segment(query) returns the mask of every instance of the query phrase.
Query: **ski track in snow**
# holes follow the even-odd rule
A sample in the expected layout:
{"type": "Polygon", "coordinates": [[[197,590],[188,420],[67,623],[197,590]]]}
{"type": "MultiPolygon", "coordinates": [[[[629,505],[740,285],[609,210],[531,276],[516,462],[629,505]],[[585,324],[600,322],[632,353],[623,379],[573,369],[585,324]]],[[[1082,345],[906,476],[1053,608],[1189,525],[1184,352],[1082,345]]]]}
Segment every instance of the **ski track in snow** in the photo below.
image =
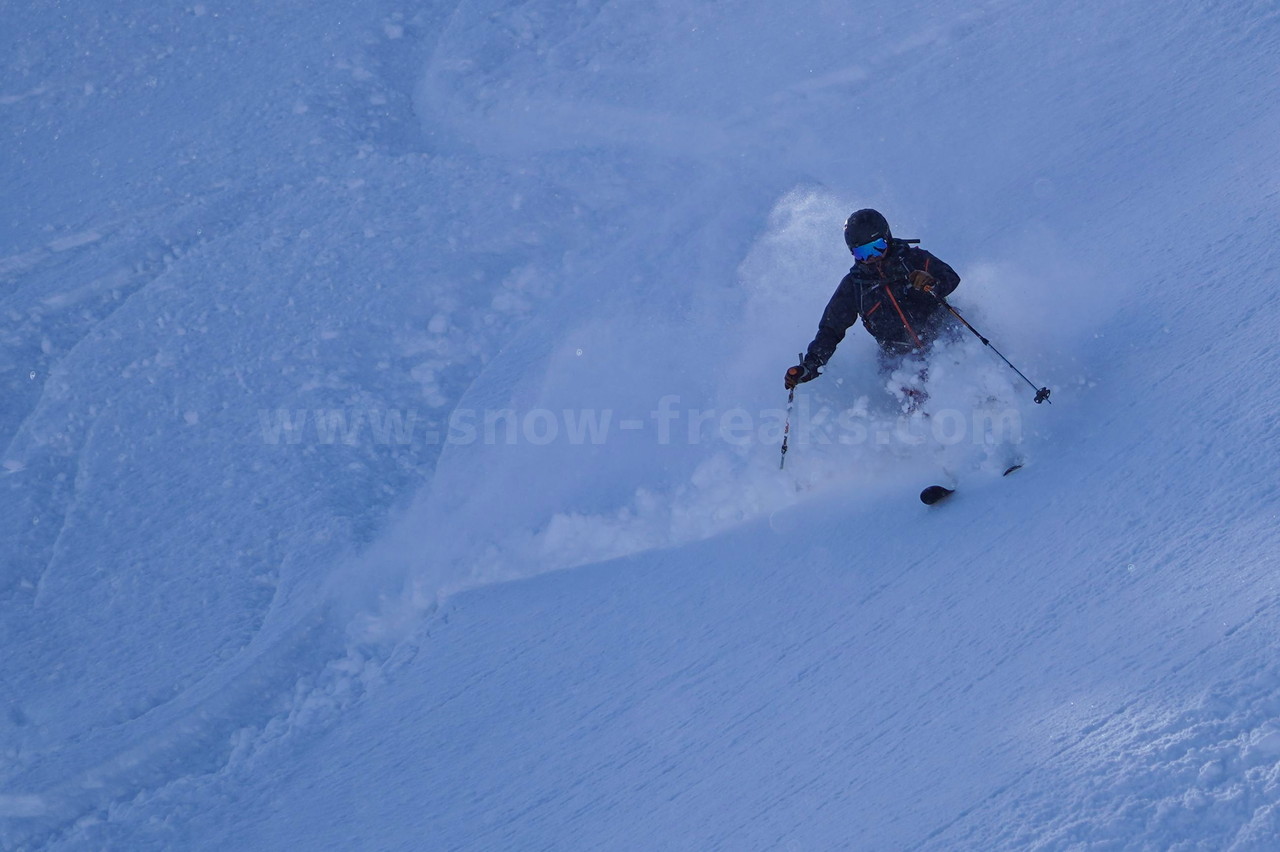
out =
{"type": "Polygon", "coordinates": [[[0,429],[6,666],[0,837],[6,848],[770,848],[1272,848],[1280,826],[1280,708],[1277,704],[1274,468],[1276,220],[1277,18],[1263,3],[1156,17],[1140,3],[1008,9],[1009,4],[775,8],[482,1],[434,10],[325,2],[307,11],[88,7],[71,22],[39,8],[11,10],[0,107],[14,128],[0,175],[13,199],[0,232],[0,429]],[[739,443],[720,419],[664,444],[649,427],[665,395],[681,410],[779,412],[781,377],[848,263],[838,222],[860,205],[875,205],[963,274],[954,302],[1031,376],[1056,390],[1050,411],[971,338],[939,353],[928,381],[935,408],[1016,413],[1027,470],[1001,481],[1009,446],[876,443],[899,415],[859,328],[801,401],[811,415],[779,475],[775,433],[739,443]],[[427,442],[458,410],[604,410],[646,426],[596,445],[427,442]],[[369,412],[414,413],[412,440],[377,440],[369,412]],[[946,506],[926,511],[913,495],[944,471],[963,484],[946,506]],[[859,441],[820,413],[852,412],[859,441]],[[280,411],[303,425],[269,434],[280,411]],[[336,440],[316,430],[336,410],[336,440]]]}

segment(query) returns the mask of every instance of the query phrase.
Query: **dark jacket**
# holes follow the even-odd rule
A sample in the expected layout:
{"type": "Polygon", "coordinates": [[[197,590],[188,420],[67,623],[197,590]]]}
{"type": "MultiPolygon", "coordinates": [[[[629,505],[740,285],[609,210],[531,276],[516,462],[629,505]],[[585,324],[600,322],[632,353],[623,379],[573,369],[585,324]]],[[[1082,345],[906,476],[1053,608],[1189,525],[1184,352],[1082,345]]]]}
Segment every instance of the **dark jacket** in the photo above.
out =
{"type": "Polygon", "coordinates": [[[944,298],[952,293],[960,283],[960,277],[951,267],[925,250],[896,241],[882,261],[857,263],[843,279],[825,309],[816,335],[804,359],[806,367],[815,369],[826,364],[852,324],[861,316],[867,329],[886,352],[905,352],[927,346],[948,322],[950,315],[933,295],[912,288],[908,281],[909,273],[921,269],[935,278],[934,293],[944,298]]]}

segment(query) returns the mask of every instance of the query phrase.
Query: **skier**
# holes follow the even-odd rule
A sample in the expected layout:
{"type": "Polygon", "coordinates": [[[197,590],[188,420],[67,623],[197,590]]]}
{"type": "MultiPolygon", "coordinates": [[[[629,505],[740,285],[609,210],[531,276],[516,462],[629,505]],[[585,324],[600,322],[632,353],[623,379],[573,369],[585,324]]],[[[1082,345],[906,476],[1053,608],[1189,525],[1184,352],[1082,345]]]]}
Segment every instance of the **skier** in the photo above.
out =
{"type": "MultiPolygon", "coordinates": [[[[786,370],[785,387],[789,390],[818,376],[853,323],[861,316],[865,327],[880,345],[880,366],[886,373],[892,372],[907,355],[923,351],[944,332],[952,328],[951,316],[939,300],[954,292],[961,279],[951,267],[927,251],[893,237],[885,217],[871,208],[854,212],[845,223],[844,236],[856,262],[834,292],[822,316],[817,333],[801,363],[786,370]]],[[[922,387],[903,387],[909,410],[914,410],[924,398],[922,387]]],[[[923,367],[919,368],[922,382],[926,375],[923,367]]]]}

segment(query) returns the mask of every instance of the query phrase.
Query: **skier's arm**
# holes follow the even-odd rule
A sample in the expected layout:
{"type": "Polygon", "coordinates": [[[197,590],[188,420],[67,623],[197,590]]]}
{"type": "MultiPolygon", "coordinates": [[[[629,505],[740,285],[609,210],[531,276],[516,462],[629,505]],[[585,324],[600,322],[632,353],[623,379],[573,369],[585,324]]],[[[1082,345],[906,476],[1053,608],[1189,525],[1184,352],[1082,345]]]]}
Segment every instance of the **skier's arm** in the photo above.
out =
{"type": "Polygon", "coordinates": [[[849,327],[857,320],[859,307],[857,285],[851,280],[851,276],[846,276],[833,295],[823,313],[816,336],[809,346],[804,359],[805,366],[815,370],[827,363],[844,337],[849,327]]]}

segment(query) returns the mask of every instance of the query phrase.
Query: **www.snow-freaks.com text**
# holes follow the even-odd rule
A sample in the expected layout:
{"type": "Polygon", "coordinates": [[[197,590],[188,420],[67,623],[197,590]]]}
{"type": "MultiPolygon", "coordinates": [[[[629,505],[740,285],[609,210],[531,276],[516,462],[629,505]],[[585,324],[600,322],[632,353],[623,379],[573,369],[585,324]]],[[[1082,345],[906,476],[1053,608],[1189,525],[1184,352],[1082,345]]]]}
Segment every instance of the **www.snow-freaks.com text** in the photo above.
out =
{"type": "MultiPolygon", "coordinates": [[[[678,396],[666,396],[647,412],[624,412],[610,408],[455,409],[445,415],[413,409],[379,408],[265,409],[259,410],[260,439],[267,445],[440,445],[602,445],[615,441],[643,439],[660,445],[722,442],[734,446],[780,443],[789,417],[786,408],[763,409],[682,407],[678,396]]],[[[1021,413],[1016,408],[943,409],[927,413],[893,414],[869,412],[864,408],[812,408],[805,399],[797,402],[790,414],[790,444],[902,444],[1019,443],[1022,439],[1021,413]]]]}

